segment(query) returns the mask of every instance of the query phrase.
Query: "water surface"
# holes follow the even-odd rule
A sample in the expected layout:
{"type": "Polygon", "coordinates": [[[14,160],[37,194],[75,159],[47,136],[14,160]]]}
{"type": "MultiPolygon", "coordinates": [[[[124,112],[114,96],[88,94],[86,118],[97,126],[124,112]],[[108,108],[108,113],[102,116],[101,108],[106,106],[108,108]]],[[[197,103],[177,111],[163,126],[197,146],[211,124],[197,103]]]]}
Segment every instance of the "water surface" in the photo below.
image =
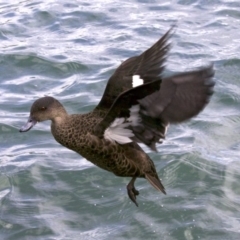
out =
{"type": "Polygon", "coordinates": [[[240,232],[240,153],[240,107],[240,61],[239,57],[240,49],[240,3],[236,0],[229,1],[225,0],[204,1],[199,0],[149,1],[99,1],[34,1],[0,1],[0,152],[0,239],[65,239],[150,239],[179,240],[207,239],[212,240],[238,239],[240,232]],[[84,113],[94,108],[101,98],[107,80],[122,61],[129,57],[140,53],[151,45],[176,22],[178,27],[172,38],[172,47],[167,63],[166,76],[196,68],[213,62],[216,70],[215,78],[216,82],[215,93],[210,103],[202,113],[189,122],[171,127],[163,144],[158,146],[159,153],[154,153],[145,148],[155,163],[158,172],[167,190],[166,196],[156,191],[144,179],[138,179],[135,186],[141,191],[138,198],[139,208],[136,208],[128,198],[125,187],[130,179],[117,177],[94,166],[77,154],[57,144],[50,133],[50,122],[40,123],[27,133],[19,134],[18,129],[27,119],[32,101],[47,94],[53,96],[61,101],[70,113],[84,113]]]}

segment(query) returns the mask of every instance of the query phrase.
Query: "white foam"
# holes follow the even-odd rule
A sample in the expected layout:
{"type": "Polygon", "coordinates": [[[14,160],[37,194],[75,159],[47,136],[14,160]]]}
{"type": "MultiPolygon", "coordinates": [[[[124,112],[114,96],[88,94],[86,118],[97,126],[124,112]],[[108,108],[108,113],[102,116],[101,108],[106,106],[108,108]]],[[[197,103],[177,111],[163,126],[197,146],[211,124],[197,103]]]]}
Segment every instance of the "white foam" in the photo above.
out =
{"type": "Polygon", "coordinates": [[[165,130],[164,135],[166,135],[168,129],[170,124],[168,124],[165,126],[165,130]]]}
{"type": "Polygon", "coordinates": [[[144,83],[143,79],[140,78],[140,75],[133,75],[132,80],[132,86],[135,87],[136,87],[143,84],[144,83]]]}

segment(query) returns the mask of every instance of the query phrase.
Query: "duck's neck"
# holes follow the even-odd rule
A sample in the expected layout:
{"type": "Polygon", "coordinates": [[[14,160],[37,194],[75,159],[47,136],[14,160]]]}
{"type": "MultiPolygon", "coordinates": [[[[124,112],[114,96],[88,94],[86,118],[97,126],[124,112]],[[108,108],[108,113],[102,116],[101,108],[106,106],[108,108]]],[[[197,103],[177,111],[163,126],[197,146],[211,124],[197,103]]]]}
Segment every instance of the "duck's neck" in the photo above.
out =
{"type": "Polygon", "coordinates": [[[60,125],[65,122],[68,118],[69,116],[67,112],[64,108],[63,106],[62,108],[58,109],[57,113],[53,119],[52,120],[52,124],[56,125],[60,125]]]}
{"type": "Polygon", "coordinates": [[[61,123],[65,122],[69,115],[68,114],[63,105],[57,100],[55,100],[55,104],[56,108],[53,111],[51,121],[52,119],[52,125],[61,125],[61,123]]]}
{"type": "Polygon", "coordinates": [[[52,125],[56,125],[57,126],[62,124],[66,122],[66,120],[68,117],[68,115],[63,115],[65,116],[59,116],[55,117],[52,121],[52,125]]]}
{"type": "Polygon", "coordinates": [[[57,112],[59,113],[52,119],[51,127],[51,131],[53,135],[57,142],[59,142],[61,144],[65,143],[64,142],[63,134],[61,134],[65,131],[67,124],[69,116],[64,108],[57,112]]]}

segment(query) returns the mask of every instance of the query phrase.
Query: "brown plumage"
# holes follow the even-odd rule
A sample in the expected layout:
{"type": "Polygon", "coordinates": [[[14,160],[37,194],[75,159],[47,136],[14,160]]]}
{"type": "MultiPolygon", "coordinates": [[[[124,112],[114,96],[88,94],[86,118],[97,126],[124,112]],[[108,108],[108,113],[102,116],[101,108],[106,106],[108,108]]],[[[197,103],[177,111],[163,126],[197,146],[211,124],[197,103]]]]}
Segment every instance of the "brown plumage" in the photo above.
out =
{"type": "Polygon", "coordinates": [[[97,107],[91,112],[84,114],[78,114],[68,115],[66,111],[60,102],[52,97],[44,97],[37,100],[33,103],[30,112],[30,116],[26,125],[21,128],[19,132],[24,132],[29,130],[38,122],[48,120],[52,120],[51,129],[52,133],[57,142],[81,155],[85,158],[101,168],[114,173],[115,175],[123,177],[133,177],[127,186],[128,196],[137,206],[136,197],[139,193],[133,185],[137,177],[147,179],[152,186],[166,194],[165,190],[158,176],[153,162],[150,158],[141,148],[137,143],[140,142],[145,144],[152,149],[156,151],[156,144],[165,138],[166,129],[169,123],[177,123],[185,121],[196,115],[204,108],[213,92],[214,82],[211,80],[214,74],[212,66],[198,70],[177,75],[163,79],[160,76],[164,68],[163,65],[170,47],[168,42],[172,32],[172,27],[166,34],[149,49],[140,55],[130,58],[121,64],[109,80],[102,98],[97,107]]]}

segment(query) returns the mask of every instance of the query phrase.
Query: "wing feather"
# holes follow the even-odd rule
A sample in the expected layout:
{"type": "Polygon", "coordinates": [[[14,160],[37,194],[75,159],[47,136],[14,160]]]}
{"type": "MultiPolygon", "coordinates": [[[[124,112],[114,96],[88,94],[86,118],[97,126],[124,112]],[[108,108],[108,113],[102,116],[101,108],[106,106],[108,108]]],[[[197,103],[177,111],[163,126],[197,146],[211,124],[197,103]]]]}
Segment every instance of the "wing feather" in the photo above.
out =
{"type": "MultiPolygon", "coordinates": [[[[101,122],[95,127],[95,134],[100,137],[104,137],[104,132],[111,128],[112,124],[116,127],[119,124],[115,124],[116,119],[121,119],[118,130],[118,134],[121,135],[121,129],[128,129],[129,131],[122,131],[124,136],[136,142],[142,142],[154,150],[156,150],[156,144],[165,138],[166,129],[169,123],[179,123],[187,120],[197,115],[207,104],[213,92],[213,88],[215,83],[212,79],[214,75],[213,65],[198,70],[179,74],[162,80],[160,77],[156,80],[139,86],[124,92],[118,96],[101,122]]],[[[112,140],[118,141],[116,136],[112,136],[112,140]]]]}
{"type": "Polygon", "coordinates": [[[169,31],[165,33],[163,37],[158,40],[153,46],[141,54],[142,55],[132,57],[126,60],[118,67],[113,75],[109,79],[102,98],[95,110],[108,110],[111,106],[116,98],[123,92],[133,88],[133,76],[138,75],[145,83],[156,80],[162,73],[164,69],[164,63],[167,57],[170,47],[169,40],[172,34],[175,25],[169,31]],[[150,76],[151,74],[151,78],[147,78],[146,76],[150,76]]]}

